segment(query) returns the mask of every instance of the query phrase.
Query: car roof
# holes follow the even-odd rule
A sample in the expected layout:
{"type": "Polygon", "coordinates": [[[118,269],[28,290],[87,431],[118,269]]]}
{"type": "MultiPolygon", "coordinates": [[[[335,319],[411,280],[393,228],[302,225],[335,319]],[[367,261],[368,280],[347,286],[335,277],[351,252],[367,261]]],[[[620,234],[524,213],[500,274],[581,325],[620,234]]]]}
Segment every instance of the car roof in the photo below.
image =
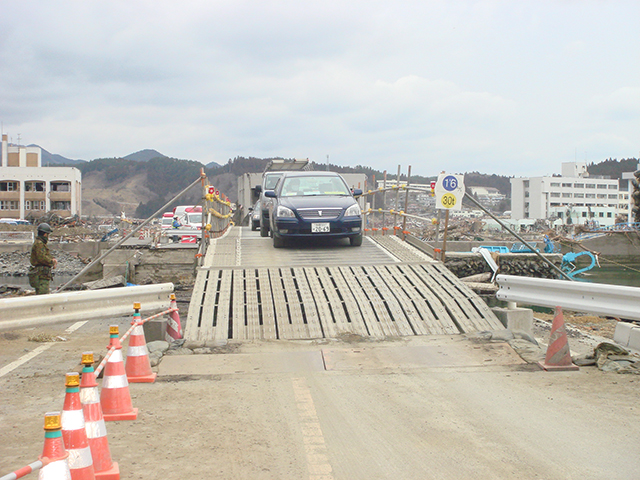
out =
{"type": "Polygon", "coordinates": [[[309,176],[328,177],[341,177],[340,173],[335,172],[325,171],[302,171],[300,172],[285,172],[284,175],[286,177],[305,177],[309,176]]]}

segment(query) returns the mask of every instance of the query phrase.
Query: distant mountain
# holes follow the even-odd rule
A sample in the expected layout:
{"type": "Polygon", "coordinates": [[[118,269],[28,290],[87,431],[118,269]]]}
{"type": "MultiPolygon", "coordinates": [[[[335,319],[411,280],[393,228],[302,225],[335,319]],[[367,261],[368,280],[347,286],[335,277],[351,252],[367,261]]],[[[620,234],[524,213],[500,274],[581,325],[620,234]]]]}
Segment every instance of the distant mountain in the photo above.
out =
{"type": "Polygon", "coordinates": [[[122,158],[128,160],[145,162],[155,158],[168,158],[168,157],[155,150],[151,149],[146,149],[130,154],[122,158]]]}
{"type": "Polygon", "coordinates": [[[205,165],[205,168],[210,169],[214,168],[218,168],[221,167],[221,164],[212,161],[212,162],[209,163],[205,165]]]}
{"type": "MultiPolygon", "coordinates": [[[[57,154],[52,154],[41,147],[41,162],[42,166],[70,165],[82,164],[87,162],[84,160],[72,160],[57,154]]],[[[31,146],[38,146],[36,145],[28,145],[31,146]]]]}

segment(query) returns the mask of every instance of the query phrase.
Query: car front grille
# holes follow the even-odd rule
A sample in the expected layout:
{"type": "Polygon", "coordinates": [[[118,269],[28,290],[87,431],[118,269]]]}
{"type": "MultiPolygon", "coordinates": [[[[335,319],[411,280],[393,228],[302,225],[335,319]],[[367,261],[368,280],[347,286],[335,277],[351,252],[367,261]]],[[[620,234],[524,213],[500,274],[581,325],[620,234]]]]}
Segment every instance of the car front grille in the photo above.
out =
{"type": "Polygon", "coordinates": [[[305,208],[303,209],[298,209],[297,211],[300,217],[304,219],[333,219],[338,217],[342,212],[342,208],[305,208]]]}

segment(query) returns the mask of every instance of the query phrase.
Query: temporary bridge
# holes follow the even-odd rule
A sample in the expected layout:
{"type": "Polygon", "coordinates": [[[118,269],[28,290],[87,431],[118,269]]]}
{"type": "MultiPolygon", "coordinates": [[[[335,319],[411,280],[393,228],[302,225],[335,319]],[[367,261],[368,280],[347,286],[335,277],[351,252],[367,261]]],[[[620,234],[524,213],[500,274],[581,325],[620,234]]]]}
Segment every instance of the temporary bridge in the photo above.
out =
{"type": "Polygon", "coordinates": [[[197,276],[190,305],[185,337],[190,340],[317,339],[353,334],[365,337],[458,334],[476,331],[502,329],[502,325],[483,300],[440,263],[394,236],[366,237],[361,247],[350,247],[348,240],[327,243],[311,242],[296,242],[283,249],[274,249],[270,238],[264,238],[244,227],[231,227],[225,235],[211,242],[197,276]]]}

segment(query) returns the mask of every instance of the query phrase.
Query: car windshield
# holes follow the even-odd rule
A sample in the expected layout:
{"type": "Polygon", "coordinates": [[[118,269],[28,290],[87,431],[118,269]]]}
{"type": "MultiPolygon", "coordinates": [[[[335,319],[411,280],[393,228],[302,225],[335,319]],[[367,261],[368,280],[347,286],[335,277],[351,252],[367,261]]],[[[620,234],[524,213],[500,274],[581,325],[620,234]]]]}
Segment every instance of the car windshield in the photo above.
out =
{"type": "Polygon", "coordinates": [[[171,225],[173,223],[173,219],[169,217],[164,217],[162,220],[162,224],[165,225],[171,225]]]}
{"type": "Polygon", "coordinates": [[[281,174],[277,174],[275,175],[266,175],[265,180],[265,190],[273,190],[276,185],[278,181],[281,176],[281,174]]]}
{"type": "Polygon", "coordinates": [[[306,196],[329,195],[350,195],[350,191],[340,177],[316,176],[297,176],[295,177],[289,177],[285,178],[281,189],[281,196],[306,196]]]}
{"type": "Polygon", "coordinates": [[[191,213],[193,214],[188,214],[188,223],[191,224],[200,224],[202,221],[202,215],[199,213],[191,213]]]}

